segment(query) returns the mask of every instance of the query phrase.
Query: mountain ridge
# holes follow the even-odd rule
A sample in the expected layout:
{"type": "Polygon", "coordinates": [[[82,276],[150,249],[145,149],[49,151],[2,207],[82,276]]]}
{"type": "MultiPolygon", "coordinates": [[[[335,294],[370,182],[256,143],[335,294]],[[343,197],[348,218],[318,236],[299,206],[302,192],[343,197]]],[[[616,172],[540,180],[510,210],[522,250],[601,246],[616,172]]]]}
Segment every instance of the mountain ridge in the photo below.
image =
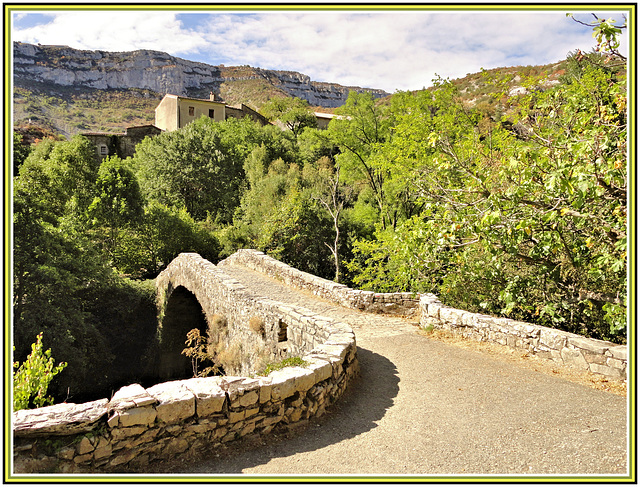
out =
{"type": "Polygon", "coordinates": [[[217,66],[176,57],[160,51],[142,50],[120,52],[80,50],[65,46],[48,46],[14,42],[13,51],[14,80],[18,87],[25,81],[47,83],[83,89],[142,89],[164,94],[168,93],[185,96],[208,98],[209,92],[213,92],[232,104],[245,102],[229,85],[253,80],[264,81],[271,86],[272,95],[295,96],[306,100],[312,105],[328,108],[333,108],[343,105],[350,91],[369,92],[377,99],[389,95],[384,90],[347,86],[334,83],[312,81],[310,77],[299,72],[272,70],[247,66],[217,66]]]}

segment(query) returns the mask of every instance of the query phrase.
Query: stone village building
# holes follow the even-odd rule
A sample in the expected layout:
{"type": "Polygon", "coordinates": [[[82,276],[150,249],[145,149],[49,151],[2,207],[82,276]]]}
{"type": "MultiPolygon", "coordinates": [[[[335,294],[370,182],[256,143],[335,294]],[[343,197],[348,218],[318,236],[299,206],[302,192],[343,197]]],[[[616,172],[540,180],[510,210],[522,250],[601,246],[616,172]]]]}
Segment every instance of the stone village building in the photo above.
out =
{"type": "Polygon", "coordinates": [[[133,156],[135,152],[136,145],[148,136],[152,137],[161,133],[161,129],[153,125],[143,125],[139,126],[127,127],[124,133],[119,134],[99,132],[87,132],[81,134],[92,142],[96,148],[96,155],[99,161],[101,161],[108,156],[116,155],[122,159],[133,156]]]}

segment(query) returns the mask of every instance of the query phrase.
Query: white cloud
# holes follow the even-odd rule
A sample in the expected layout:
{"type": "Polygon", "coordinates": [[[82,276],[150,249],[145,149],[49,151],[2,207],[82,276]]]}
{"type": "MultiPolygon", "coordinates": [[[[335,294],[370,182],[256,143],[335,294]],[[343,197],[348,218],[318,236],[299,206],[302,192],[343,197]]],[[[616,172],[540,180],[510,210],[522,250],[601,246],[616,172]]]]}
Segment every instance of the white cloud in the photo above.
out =
{"type": "Polygon", "coordinates": [[[12,34],[13,39],[33,43],[65,45],[76,48],[94,50],[123,51],[142,49],[150,49],[171,52],[189,53],[206,46],[206,41],[197,33],[185,30],[174,13],[153,12],[81,11],[79,12],[69,12],[55,15],[51,22],[23,29],[15,28],[12,34]]]}
{"type": "Polygon", "coordinates": [[[117,51],[152,49],[211,64],[248,65],[270,69],[293,70],[309,75],[313,80],[379,88],[389,91],[415,89],[430,85],[435,74],[454,79],[479,70],[502,66],[543,64],[563,59],[569,51],[579,48],[587,51],[594,46],[590,30],[566,18],[563,12],[416,11],[402,12],[270,11],[240,15],[230,12],[206,12],[179,17],[173,12],[121,12],[111,10],[103,12],[70,12],[56,14],[51,21],[36,26],[13,30],[13,39],[44,44],[65,44],[78,48],[117,51]]]}

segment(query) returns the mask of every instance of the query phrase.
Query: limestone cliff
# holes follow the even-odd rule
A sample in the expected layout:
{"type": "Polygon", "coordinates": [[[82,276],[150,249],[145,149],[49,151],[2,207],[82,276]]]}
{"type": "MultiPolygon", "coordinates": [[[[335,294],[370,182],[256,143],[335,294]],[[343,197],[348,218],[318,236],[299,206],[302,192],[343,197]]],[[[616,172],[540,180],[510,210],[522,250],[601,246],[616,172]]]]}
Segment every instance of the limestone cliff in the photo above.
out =
{"type": "Polygon", "coordinates": [[[225,85],[252,80],[257,80],[271,86],[275,91],[306,99],[313,106],[334,107],[342,105],[351,90],[372,92],[377,98],[388,95],[385,91],[342,86],[337,84],[313,82],[308,76],[296,72],[267,70],[258,68],[244,67],[239,68],[210,65],[178,58],[162,52],[146,50],[127,52],[90,51],[73,49],[66,46],[45,46],[14,42],[13,51],[14,78],[16,85],[26,82],[37,82],[49,85],[89,89],[147,89],[161,94],[168,93],[187,96],[206,97],[210,91],[220,94],[225,85]]]}

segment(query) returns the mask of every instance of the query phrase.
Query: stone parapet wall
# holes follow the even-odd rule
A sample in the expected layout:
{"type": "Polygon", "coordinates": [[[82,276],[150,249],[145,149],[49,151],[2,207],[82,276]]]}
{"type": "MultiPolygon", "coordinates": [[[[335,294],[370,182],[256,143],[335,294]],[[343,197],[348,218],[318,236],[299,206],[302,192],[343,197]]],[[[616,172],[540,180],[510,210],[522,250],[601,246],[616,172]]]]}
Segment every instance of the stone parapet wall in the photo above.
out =
{"type": "Polygon", "coordinates": [[[302,367],[288,367],[259,378],[235,377],[209,377],[162,383],[146,389],[136,384],[120,389],[109,402],[105,399],[80,405],[63,404],[31,410],[19,411],[13,414],[14,432],[14,473],[58,472],[63,473],[135,471],[155,460],[170,460],[176,455],[197,455],[203,449],[212,448],[248,435],[267,434],[276,427],[291,427],[305,424],[309,419],[321,416],[344,392],[349,382],[358,372],[354,343],[349,346],[323,345],[302,358],[309,364],[302,367]]]}
{"type": "Polygon", "coordinates": [[[627,346],[589,338],[559,330],[523,322],[460,310],[443,305],[434,294],[423,294],[420,299],[420,327],[433,327],[447,330],[474,340],[491,342],[528,352],[538,357],[552,360],[559,363],[616,379],[626,379],[627,363],[627,346]]]}
{"type": "Polygon", "coordinates": [[[184,286],[196,296],[207,316],[217,313],[227,314],[230,329],[239,336],[249,337],[250,330],[246,330],[248,317],[261,315],[267,324],[264,345],[269,346],[269,333],[277,349],[282,352],[276,327],[286,322],[286,355],[300,355],[305,365],[284,368],[262,376],[231,376],[198,378],[160,383],[146,389],[137,384],[124,387],[111,398],[78,405],[65,403],[43,408],[15,412],[12,417],[14,441],[13,474],[52,472],[68,473],[75,472],[124,472],[135,471],[156,460],[169,460],[178,455],[196,455],[206,448],[211,448],[251,435],[268,434],[275,428],[293,428],[322,415],[329,406],[338,400],[358,371],[355,335],[349,326],[321,316],[303,308],[290,306],[254,295],[239,283],[196,254],[181,254],[158,278],[160,309],[177,286],[184,286]]]}
{"type": "Polygon", "coordinates": [[[242,265],[279,280],[290,286],[308,291],[326,300],[351,308],[369,312],[410,316],[417,312],[419,298],[413,293],[376,293],[369,291],[356,290],[335,282],[312,275],[289,266],[259,251],[250,249],[242,249],[218,264],[224,269],[225,265],[232,264],[242,265]]]}

